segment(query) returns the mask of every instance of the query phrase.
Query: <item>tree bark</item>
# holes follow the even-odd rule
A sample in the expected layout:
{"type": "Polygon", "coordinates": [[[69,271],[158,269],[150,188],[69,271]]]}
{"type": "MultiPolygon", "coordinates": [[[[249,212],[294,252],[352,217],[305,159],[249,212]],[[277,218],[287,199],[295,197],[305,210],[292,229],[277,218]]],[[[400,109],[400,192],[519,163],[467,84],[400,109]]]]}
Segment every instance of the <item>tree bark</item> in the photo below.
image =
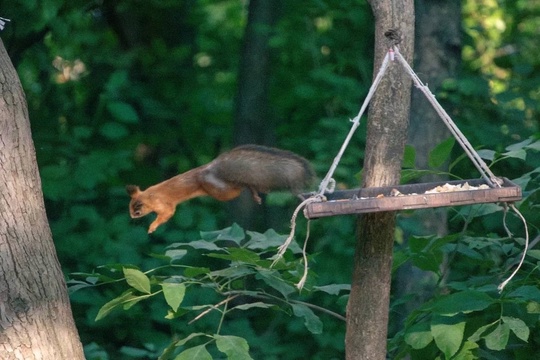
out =
{"type": "MultiPolygon", "coordinates": [[[[357,243],[351,291],[347,309],[346,352],[346,359],[386,359],[386,353],[393,243],[394,239],[395,214],[390,212],[366,214],[358,219],[357,243]]],[[[399,184],[401,165],[407,133],[410,103],[411,78],[396,61],[389,67],[385,76],[371,102],[368,117],[366,151],[364,163],[364,187],[389,186],[399,184]]],[[[391,29],[398,29],[401,35],[400,51],[409,63],[413,57],[414,37],[414,7],[413,0],[369,0],[375,17],[375,76],[391,44],[384,34],[391,29]]]]}
{"type": "Polygon", "coordinates": [[[84,359],[83,351],[73,319],[66,286],[56,254],[45,211],[40,181],[31,134],[26,102],[18,77],[1,40],[0,41],[0,222],[0,357],[5,360],[15,359],[26,360],[38,359],[55,360],[71,360],[84,359]]]}

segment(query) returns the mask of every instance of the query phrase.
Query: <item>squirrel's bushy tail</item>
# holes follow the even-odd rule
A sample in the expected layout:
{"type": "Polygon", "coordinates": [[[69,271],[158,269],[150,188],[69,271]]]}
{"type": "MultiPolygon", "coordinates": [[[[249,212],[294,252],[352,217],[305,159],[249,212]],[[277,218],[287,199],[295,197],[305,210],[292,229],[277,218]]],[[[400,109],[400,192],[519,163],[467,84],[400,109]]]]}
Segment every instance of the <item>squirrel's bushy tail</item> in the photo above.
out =
{"type": "Polygon", "coordinates": [[[274,148],[256,145],[244,145],[235,148],[228,152],[222,154],[211,163],[209,164],[211,171],[219,178],[243,186],[247,186],[264,193],[274,190],[285,189],[297,194],[308,188],[313,182],[315,174],[309,162],[302,157],[292,152],[274,148]]]}

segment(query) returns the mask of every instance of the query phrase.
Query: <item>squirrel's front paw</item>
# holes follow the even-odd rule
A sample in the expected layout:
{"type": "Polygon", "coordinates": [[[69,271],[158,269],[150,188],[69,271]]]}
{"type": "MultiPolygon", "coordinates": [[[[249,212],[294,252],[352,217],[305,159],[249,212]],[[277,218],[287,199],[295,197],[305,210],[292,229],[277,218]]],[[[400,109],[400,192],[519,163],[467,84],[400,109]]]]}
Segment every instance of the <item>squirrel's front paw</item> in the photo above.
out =
{"type": "Polygon", "coordinates": [[[157,228],[160,225],[158,224],[153,223],[149,226],[148,230],[148,234],[150,234],[154,232],[157,228]]]}

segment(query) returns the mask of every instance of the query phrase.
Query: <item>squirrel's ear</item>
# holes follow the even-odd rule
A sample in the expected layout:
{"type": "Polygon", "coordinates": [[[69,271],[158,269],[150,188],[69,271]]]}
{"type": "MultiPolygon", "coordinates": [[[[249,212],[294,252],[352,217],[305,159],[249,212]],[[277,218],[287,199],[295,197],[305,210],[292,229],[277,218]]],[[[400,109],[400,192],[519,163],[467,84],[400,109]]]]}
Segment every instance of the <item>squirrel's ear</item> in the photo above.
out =
{"type": "Polygon", "coordinates": [[[138,193],[140,192],[140,188],[138,186],[134,185],[127,185],[126,188],[126,192],[132,197],[133,197],[138,193]]]}

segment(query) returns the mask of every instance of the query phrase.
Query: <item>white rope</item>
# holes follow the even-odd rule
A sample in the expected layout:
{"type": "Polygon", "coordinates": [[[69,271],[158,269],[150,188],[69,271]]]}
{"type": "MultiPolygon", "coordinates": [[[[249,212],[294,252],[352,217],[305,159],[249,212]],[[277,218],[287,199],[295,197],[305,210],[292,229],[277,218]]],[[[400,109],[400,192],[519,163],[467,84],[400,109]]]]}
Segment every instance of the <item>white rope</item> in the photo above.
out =
{"type": "Polygon", "coordinates": [[[328,185],[332,180],[333,174],[339,163],[341,158],[351,139],[354,133],[360,124],[360,120],[383,77],[388,67],[390,57],[393,56],[391,49],[384,58],[378,73],[375,78],[372,84],[361,108],[357,116],[351,120],[353,124],[349,132],[331,166],[327,174],[319,186],[318,194],[322,196],[329,190],[328,185]]]}
{"type": "Polygon", "coordinates": [[[310,234],[310,220],[308,220],[306,237],[304,241],[304,245],[302,250],[302,254],[304,263],[304,270],[303,275],[300,280],[296,285],[296,287],[300,290],[302,290],[304,286],[307,279],[309,267],[308,264],[308,260],[306,250],[310,234]]]}
{"type": "Polygon", "coordinates": [[[433,94],[432,94],[427,85],[424,85],[420,79],[401,54],[397,46],[395,46],[394,50],[398,60],[411,76],[417,88],[423,93],[456,139],[482,176],[490,186],[495,187],[493,186],[501,187],[501,180],[494,175],[484,161],[479,156],[465,136],[460,131],[447,113],[439,103],[433,94]]]}
{"type": "MultiPolygon", "coordinates": [[[[502,292],[504,288],[511,280],[514,277],[521,267],[525,259],[526,254],[529,246],[529,236],[528,227],[526,221],[524,217],[515,206],[514,204],[509,204],[509,207],[519,216],[522,221],[524,225],[525,231],[525,246],[521,258],[517,267],[507,279],[501,283],[498,287],[499,292],[502,292]]],[[[506,226],[505,224],[505,229],[509,232],[506,226]]]]}
{"type": "MultiPolygon", "coordinates": [[[[291,230],[289,235],[283,244],[279,248],[274,260],[271,265],[272,267],[281,259],[294,238],[295,231],[296,225],[296,219],[300,210],[308,204],[316,202],[320,202],[321,200],[319,195],[315,195],[305,200],[297,206],[291,218],[291,230]]],[[[309,230],[308,233],[309,235],[309,230]]]]}

